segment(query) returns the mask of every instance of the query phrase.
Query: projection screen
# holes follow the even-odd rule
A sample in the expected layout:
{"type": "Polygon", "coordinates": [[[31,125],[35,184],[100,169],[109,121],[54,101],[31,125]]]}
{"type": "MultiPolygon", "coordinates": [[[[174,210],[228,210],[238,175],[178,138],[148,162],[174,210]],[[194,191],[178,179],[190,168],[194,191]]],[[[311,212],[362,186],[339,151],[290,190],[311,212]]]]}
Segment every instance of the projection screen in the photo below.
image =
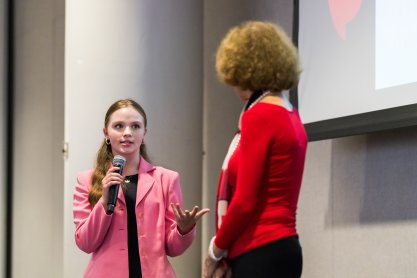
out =
{"type": "Polygon", "coordinates": [[[345,136],[408,126],[417,125],[417,16],[417,1],[409,0],[374,0],[370,1],[354,0],[332,0],[322,1],[301,0],[294,2],[298,12],[298,46],[303,70],[298,88],[298,106],[302,120],[306,127],[310,141],[345,136]]]}

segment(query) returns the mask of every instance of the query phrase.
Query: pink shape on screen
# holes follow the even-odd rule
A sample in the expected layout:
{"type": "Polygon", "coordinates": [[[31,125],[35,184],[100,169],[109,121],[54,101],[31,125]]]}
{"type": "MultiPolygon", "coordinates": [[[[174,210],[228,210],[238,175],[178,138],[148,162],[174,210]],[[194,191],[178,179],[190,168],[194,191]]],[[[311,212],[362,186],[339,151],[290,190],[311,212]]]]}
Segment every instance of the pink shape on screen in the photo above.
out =
{"type": "Polygon", "coordinates": [[[347,36],[346,28],[347,24],[353,20],[356,16],[362,4],[362,0],[328,0],[331,16],[336,30],[340,37],[345,40],[347,36]]]}

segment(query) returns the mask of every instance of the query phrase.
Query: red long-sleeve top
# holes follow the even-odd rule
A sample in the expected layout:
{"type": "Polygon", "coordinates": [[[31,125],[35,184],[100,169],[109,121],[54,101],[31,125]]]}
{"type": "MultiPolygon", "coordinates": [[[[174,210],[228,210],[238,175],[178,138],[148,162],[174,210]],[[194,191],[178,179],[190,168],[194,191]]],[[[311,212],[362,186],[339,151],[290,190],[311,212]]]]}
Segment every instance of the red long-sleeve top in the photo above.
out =
{"type": "Polygon", "coordinates": [[[247,251],[273,241],[290,236],[297,235],[296,226],[296,212],[304,165],[307,142],[307,137],[302,123],[296,110],[290,111],[283,107],[272,104],[260,102],[245,112],[242,117],[241,128],[241,137],[239,145],[230,159],[228,166],[229,181],[232,186],[233,197],[216,235],[215,243],[218,248],[229,250],[229,258],[233,258],[247,251]]]}

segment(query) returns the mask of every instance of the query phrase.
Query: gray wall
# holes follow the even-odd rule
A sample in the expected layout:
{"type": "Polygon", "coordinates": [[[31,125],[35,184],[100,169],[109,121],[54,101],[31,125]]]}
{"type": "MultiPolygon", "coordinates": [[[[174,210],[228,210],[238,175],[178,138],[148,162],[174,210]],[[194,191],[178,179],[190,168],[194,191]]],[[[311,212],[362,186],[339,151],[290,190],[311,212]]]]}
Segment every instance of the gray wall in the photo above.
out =
{"type": "Polygon", "coordinates": [[[416,277],[417,239],[417,185],[417,129],[413,128],[404,129],[310,143],[307,155],[306,167],[299,204],[298,225],[304,253],[304,277],[416,277]]]}
{"type": "Polygon", "coordinates": [[[63,163],[61,151],[64,134],[64,116],[63,112],[64,90],[64,44],[64,1],[49,0],[35,1],[16,0],[15,5],[15,83],[14,132],[13,215],[13,230],[12,271],[13,277],[61,277],[62,265],[63,231],[63,163]]]}

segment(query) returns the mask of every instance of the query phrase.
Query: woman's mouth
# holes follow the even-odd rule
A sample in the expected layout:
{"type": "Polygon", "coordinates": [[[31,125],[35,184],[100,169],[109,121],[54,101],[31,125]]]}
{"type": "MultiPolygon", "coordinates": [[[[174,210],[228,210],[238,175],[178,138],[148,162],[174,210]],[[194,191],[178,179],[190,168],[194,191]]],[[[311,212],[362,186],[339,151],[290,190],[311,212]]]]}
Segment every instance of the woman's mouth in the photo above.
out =
{"type": "Polygon", "coordinates": [[[134,143],[131,141],[122,141],[120,142],[122,146],[128,146],[134,143]]]}

